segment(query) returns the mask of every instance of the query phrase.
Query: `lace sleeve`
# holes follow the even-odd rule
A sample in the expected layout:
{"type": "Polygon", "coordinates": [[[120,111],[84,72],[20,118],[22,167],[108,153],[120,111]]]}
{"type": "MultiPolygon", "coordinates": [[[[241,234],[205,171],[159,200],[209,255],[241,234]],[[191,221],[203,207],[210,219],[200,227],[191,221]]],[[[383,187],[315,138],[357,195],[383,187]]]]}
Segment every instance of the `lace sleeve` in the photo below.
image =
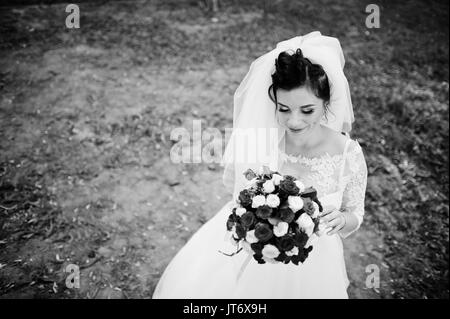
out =
{"type": "Polygon", "coordinates": [[[365,209],[365,195],[367,183],[367,179],[368,171],[364,155],[361,147],[358,142],[354,142],[351,149],[349,151],[346,163],[346,171],[349,171],[349,178],[344,190],[341,210],[348,214],[354,214],[358,220],[357,227],[345,233],[339,233],[342,238],[345,238],[357,230],[358,230],[363,220],[365,209]]]}

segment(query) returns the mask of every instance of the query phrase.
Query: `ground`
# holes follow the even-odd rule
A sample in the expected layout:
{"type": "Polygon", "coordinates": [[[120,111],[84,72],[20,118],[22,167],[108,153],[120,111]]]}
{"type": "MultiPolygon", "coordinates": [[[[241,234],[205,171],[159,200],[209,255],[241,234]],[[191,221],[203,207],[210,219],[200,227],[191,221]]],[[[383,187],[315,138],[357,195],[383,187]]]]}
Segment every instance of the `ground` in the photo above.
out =
{"type": "Polygon", "coordinates": [[[215,127],[221,130],[232,125],[233,94],[254,59],[274,47],[277,42],[315,30],[339,38],[346,58],[345,71],[350,83],[356,120],[352,134],[363,147],[369,169],[365,220],[360,230],[344,241],[347,267],[351,283],[349,293],[351,298],[448,298],[448,44],[448,2],[435,0],[432,5],[425,1],[379,1],[381,24],[379,30],[365,27],[365,1],[275,1],[265,10],[259,1],[221,1],[219,12],[214,16],[202,5],[205,1],[182,1],[80,2],[81,29],[65,29],[65,5],[46,0],[44,4],[34,4],[30,1],[6,1],[0,8],[0,198],[0,298],[149,298],[166,265],[197,229],[217,212],[230,198],[221,182],[222,168],[216,164],[175,164],[170,161],[169,154],[173,144],[169,134],[174,127],[192,128],[193,119],[202,119],[203,129],[215,127]],[[81,275],[80,289],[67,288],[65,268],[70,264],[80,265],[81,275]],[[373,266],[380,270],[380,288],[366,288],[366,280],[373,266]]]}

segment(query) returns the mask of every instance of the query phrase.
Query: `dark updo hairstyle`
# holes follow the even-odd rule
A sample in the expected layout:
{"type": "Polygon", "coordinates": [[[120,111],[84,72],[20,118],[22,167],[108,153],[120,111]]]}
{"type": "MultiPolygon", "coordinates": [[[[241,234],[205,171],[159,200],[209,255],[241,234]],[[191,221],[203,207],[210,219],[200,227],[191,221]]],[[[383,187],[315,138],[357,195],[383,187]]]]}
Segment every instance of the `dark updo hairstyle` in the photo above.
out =
{"type": "Polygon", "coordinates": [[[272,79],[272,85],[269,87],[268,92],[270,98],[275,104],[277,107],[277,90],[279,89],[290,90],[301,87],[308,86],[316,96],[324,101],[325,113],[327,113],[330,100],[330,88],[328,78],[324,70],[321,65],[312,63],[309,59],[304,57],[301,49],[299,47],[294,54],[290,55],[285,51],[280,53],[277,59],[275,59],[276,71],[271,75],[272,79]]]}

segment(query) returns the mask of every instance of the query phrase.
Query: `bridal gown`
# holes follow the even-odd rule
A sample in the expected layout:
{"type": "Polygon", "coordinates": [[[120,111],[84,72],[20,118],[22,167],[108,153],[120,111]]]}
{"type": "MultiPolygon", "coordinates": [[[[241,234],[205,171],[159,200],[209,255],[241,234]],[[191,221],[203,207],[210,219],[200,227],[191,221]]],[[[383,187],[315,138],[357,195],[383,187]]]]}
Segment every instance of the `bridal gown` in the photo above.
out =
{"type": "Polygon", "coordinates": [[[226,223],[233,201],[229,202],[194,234],[169,263],[155,288],[152,298],[169,299],[239,299],[262,298],[266,299],[335,298],[348,298],[347,289],[349,282],[346,271],[341,238],[345,238],[360,227],[364,213],[364,197],[367,180],[367,168],[362,149],[358,141],[348,138],[342,154],[332,155],[327,154],[316,158],[289,155],[283,152],[280,153],[281,163],[279,173],[297,176],[305,185],[315,187],[322,205],[332,205],[349,214],[355,214],[359,222],[357,228],[346,234],[323,235],[316,238],[311,252],[305,262],[298,265],[277,263],[258,264],[245,249],[232,257],[221,254],[219,250],[229,253],[237,249],[227,239],[226,223]]]}

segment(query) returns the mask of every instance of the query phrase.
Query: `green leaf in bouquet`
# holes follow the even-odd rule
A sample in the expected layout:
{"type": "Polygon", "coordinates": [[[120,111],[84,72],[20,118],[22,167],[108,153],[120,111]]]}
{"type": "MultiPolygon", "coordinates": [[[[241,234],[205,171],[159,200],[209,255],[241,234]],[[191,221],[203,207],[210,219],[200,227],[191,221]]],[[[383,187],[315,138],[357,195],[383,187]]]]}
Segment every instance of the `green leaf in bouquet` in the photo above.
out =
{"type": "Polygon", "coordinates": [[[229,215],[226,225],[228,231],[231,231],[232,227],[236,225],[236,224],[239,220],[239,215],[238,217],[235,213],[229,215]]]}
{"type": "Polygon", "coordinates": [[[244,239],[246,236],[246,232],[247,232],[244,226],[239,222],[237,223],[236,224],[236,233],[238,237],[238,239],[244,239]]]}

